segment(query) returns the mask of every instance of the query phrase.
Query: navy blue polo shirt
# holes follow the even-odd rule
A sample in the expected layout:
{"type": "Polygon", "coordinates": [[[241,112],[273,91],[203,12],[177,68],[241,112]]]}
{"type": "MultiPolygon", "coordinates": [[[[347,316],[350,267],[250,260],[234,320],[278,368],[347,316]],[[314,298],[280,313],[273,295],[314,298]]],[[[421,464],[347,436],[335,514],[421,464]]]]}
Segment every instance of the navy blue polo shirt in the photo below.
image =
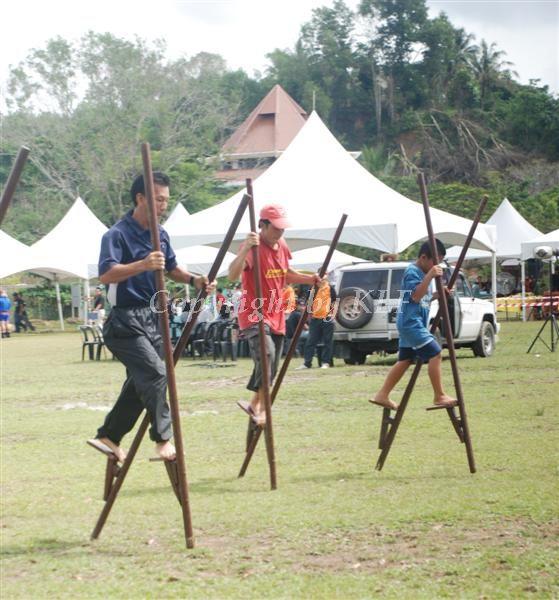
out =
{"type": "MultiPolygon", "coordinates": [[[[103,235],[98,266],[99,275],[103,275],[116,264],[128,264],[141,260],[153,251],[149,229],[143,229],[140,225],[132,216],[133,210],[131,210],[103,235]]],[[[122,307],[141,307],[149,306],[151,297],[156,293],[155,275],[154,271],[146,271],[115,284],[110,284],[107,296],[109,301],[113,306],[122,307]]],[[[176,256],[171,247],[168,233],[159,224],[161,250],[165,257],[165,268],[167,272],[172,271],[177,265],[176,256]]]]}

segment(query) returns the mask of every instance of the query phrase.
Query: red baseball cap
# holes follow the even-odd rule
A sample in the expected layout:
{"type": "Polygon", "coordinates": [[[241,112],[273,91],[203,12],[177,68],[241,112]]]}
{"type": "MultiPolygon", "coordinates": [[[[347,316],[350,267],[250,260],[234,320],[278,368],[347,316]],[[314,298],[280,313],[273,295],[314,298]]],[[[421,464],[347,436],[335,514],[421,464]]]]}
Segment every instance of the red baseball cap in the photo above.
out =
{"type": "Polygon", "coordinates": [[[280,205],[275,204],[271,204],[263,207],[260,212],[260,219],[269,220],[273,226],[279,229],[288,229],[291,225],[287,218],[286,209],[280,205]]]}

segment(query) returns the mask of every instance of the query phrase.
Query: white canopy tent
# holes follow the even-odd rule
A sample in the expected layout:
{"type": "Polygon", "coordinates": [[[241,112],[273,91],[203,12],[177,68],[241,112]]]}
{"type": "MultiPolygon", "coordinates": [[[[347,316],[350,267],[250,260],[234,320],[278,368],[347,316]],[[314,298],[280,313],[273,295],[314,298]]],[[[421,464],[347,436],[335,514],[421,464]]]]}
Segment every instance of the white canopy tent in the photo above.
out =
{"type": "MultiPolygon", "coordinates": [[[[178,249],[173,248],[176,254],[178,264],[193,273],[198,274],[207,275],[217,256],[218,249],[210,246],[196,245],[178,249]]],[[[163,226],[168,232],[171,230],[188,230],[190,215],[181,203],[178,203],[173,210],[163,226]]],[[[230,263],[235,257],[233,253],[227,252],[224,258],[219,276],[226,274],[230,263]]]]}
{"type": "MultiPolygon", "coordinates": [[[[325,245],[312,248],[305,249],[293,252],[290,264],[291,267],[298,270],[317,271],[322,265],[330,246],[325,245]]],[[[360,258],[335,250],[329,264],[329,272],[341,266],[364,261],[364,259],[360,258]]]]}
{"type": "MultiPolygon", "coordinates": [[[[469,249],[464,260],[481,264],[492,262],[492,287],[494,298],[497,290],[497,272],[496,264],[499,259],[503,264],[507,261],[520,261],[521,250],[520,246],[522,241],[541,235],[541,232],[531,225],[512,205],[508,199],[504,198],[500,205],[487,221],[486,225],[496,226],[497,242],[495,254],[477,249],[469,249]]],[[[462,250],[462,246],[453,246],[447,250],[447,261],[456,262],[462,250]]],[[[522,298],[525,294],[524,263],[521,267],[521,280],[522,298]]]]}
{"type": "MultiPolygon", "coordinates": [[[[536,248],[543,246],[551,247],[552,251],[559,249],[559,229],[558,229],[548,233],[521,243],[521,256],[520,254],[521,264],[522,290],[522,317],[524,322],[526,319],[525,291],[524,280],[525,282],[525,261],[532,258],[535,258],[535,252],[536,248]]],[[[555,261],[550,261],[550,267],[554,273],[555,265],[555,261]]]]}
{"type": "MultiPolygon", "coordinates": [[[[507,198],[504,198],[500,205],[487,221],[486,225],[495,225],[497,233],[496,254],[497,260],[520,259],[521,251],[521,242],[540,236],[541,232],[531,225],[512,205],[507,198]]],[[[481,263],[491,261],[491,253],[483,250],[469,249],[464,260],[474,260],[481,263]]],[[[453,246],[447,250],[447,261],[456,262],[462,250],[462,246],[453,246]]]]}
{"type": "Polygon", "coordinates": [[[546,234],[541,234],[537,237],[521,243],[521,259],[524,261],[535,257],[534,252],[537,247],[544,246],[549,246],[553,249],[559,249],[559,229],[558,229],[546,234]]]}
{"type": "Polygon", "coordinates": [[[89,279],[97,276],[98,272],[97,267],[100,250],[101,239],[107,228],[93,213],[79,197],[73,205],[55,227],[46,235],[30,247],[24,257],[3,262],[0,271],[0,278],[22,271],[31,271],[55,281],[59,316],[61,329],[64,329],[60,296],[59,280],[67,278],[79,278],[85,280],[85,297],[89,296],[89,279]]]}
{"type": "MultiPolygon", "coordinates": [[[[265,204],[278,203],[285,207],[292,225],[285,235],[292,251],[316,246],[332,239],[342,213],[348,213],[348,221],[339,241],[389,252],[400,252],[416,241],[427,238],[422,205],[406,198],[377,179],[348,154],[326,127],[314,111],[285,152],[254,183],[255,206],[257,211],[265,204]]],[[[216,245],[220,243],[245,191],[241,190],[226,201],[189,216],[188,223],[185,227],[168,226],[174,248],[203,244],[216,245]]],[[[461,243],[466,238],[471,221],[437,209],[431,209],[434,231],[447,244],[461,243]]],[[[495,247],[493,230],[480,225],[472,243],[473,247],[493,251],[495,247]]],[[[239,226],[235,238],[237,247],[249,230],[249,219],[247,213],[239,226]]]]}
{"type": "Polygon", "coordinates": [[[0,230],[0,256],[2,256],[2,261],[0,265],[0,279],[21,271],[26,270],[25,267],[29,262],[30,247],[20,242],[6,233],[0,230]]]}

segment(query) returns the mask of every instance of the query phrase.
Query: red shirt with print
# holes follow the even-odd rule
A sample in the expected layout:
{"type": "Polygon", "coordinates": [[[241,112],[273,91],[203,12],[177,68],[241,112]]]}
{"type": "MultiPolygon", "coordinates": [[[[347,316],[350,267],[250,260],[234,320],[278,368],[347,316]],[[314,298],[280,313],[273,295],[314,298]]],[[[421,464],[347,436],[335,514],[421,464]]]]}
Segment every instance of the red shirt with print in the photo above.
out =
{"type": "MultiPolygon", "coordinates": [[[[262,292],[264,300],[262,311],[264,318],[264,323],[268,325],[272,333],[276,334],[285,335],[285,309],[282,299],[282,292],[286,284],[286,279],[291,253],[284,239],[280,238],[275,248],[270,247],[260,238],[259,251],[262,292]]],[[[243,293],[238,314],[239,326],[241,330],[246,329],[258,323],[258,317],[255,309],[258,305],[254,284],[253,265],[253,252],[251,249],[245,260],[245,266],[242,273],[242,283],[243,293]]]]}

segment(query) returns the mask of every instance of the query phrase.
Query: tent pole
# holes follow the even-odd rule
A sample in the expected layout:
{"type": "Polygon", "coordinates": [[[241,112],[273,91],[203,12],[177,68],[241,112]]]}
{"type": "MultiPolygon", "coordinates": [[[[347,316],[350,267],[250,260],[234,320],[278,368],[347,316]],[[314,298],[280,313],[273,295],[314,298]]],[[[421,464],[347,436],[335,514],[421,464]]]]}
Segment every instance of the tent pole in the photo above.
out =
{"type": "Polygon", "coordinates": [[[83,317],[84,325],[87,325],[88,322],[89,304],[90,288],[88,279],[84,279],[84,296],[83,309],[84,313],[83,317]]]}
{"type": "Polygon", "coordinates": [[[57,275],[54,279],[55,283],[55,284],[57,303],[59,319],[60,323],[61,331],[65,331],[64,324],[62,307],[60,291],[60,286],[57,275]]]}
{"type": "Polygon", "coordinates": [[[492,282],[491,286],[492,290],[493,301],[495,314],[497,310],[497,262],[496,251],[493,251],[491,256],[492,264],[492,282]]]}
{"type": "Polygon", "coordinates": [[[525,277],[526,279],[525,270],[525,261],[521,258],[521,299],[522,321],[525,322],[526,320],[526,298],[525,277]]]}

